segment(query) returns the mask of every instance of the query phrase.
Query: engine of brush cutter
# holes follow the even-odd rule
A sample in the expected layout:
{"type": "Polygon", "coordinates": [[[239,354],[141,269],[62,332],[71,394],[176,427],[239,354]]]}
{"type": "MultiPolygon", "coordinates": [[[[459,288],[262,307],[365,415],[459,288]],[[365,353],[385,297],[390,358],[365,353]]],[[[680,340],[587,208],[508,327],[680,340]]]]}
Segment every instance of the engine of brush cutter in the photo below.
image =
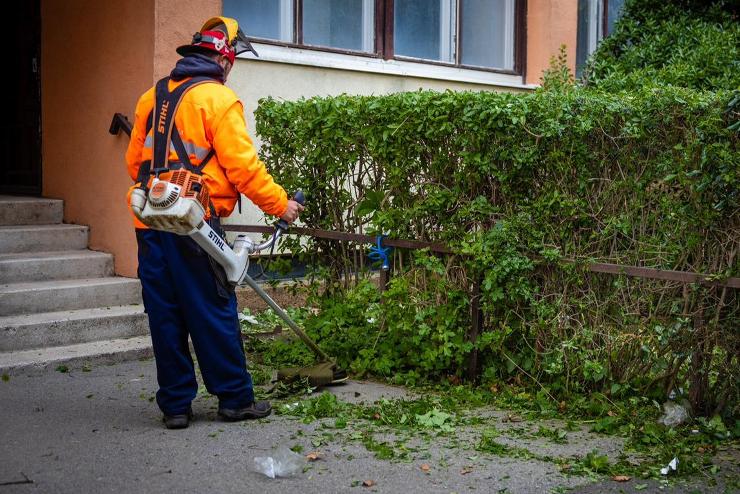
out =
{"type": "Polygon", "coordinates": [[[199,228],[204,221],[209,202],[209,195],[207,187],[202,183],[202,176],[196,175],[186,170],[175,170],[150,179],[147,193],[145,189],[138,188],[133,191],[131,198],[131,207],[137,218],[150,228],[179,234],[186,235],[199,228]]]}
{"type": "Polygon", "coordinates": [[[175,170],[150,179],[148,189],[135,188],[131,196],[131,208],[137,218],[151,229],[189,236],[224,268],[229,282],[236,285],[242,282],[246,275],[249,262],[249,255],[256,250],[253,241],[245,235],[238,235],[232,247],[215,231],[205,222],[209,201],[209,193],[201,177],[186,170],[175,170]]]}

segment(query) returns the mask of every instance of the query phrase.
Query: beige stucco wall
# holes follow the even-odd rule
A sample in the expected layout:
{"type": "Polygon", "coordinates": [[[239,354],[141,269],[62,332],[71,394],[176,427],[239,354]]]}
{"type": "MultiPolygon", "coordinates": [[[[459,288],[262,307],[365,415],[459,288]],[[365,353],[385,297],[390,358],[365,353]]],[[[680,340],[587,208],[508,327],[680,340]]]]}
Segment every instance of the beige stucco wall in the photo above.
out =
{"type": "MultiPolygon", "coordinates": [[[[515,89],[442,80],[417,78],[337,69],[323,68],[292,64],[269,62],[262,60],[238,59],[226,84],[234,90],[244,103],[249,135],[260,145],[254,131],[255,127],[254,112],[257,108],[259,99],[270,96],[277,99],[294,100],[304,97],[336,95],[344,93],[359,95],[377,95],[422,89],[445,90],[498,91],[511,91],[515,89]]],[[[236,210],[224,223],[253,224],[262,224],[263,214],[247,200],[243,200],[243,207],[241,216],[236,210]]]]}
{"type": "Polygon", "coordinates": [[[127,0],[112,2],[85,0],[42,0],[42,63],[42,129],[43,195],[65,200],[64,222],[81,224],[90,226],[90,249],[114,253],[116,273],[126,276],[136,276],[136,247],[132,221],[125,203],[125,194],[131,183],[125,168],[124,156],[128,140],[124,134],[114,137],[107,132],[114,112],[122,112],[132,119],[137,99],[154,81],[168,72],[178,57],[174,50],[177,45],[187,42],[207,16],[220,12],[220,0],[127,0]]]}
{"type": "Polygon", "coordinates": [[[530,84],[538,84],[544,70],[548,68],[552,57],[557,56],[561,45],[566,45],[566,49],[570,68],[575,74],[578,2],[574,0],[528,0],[527,31],[527,59],[526,82],[530,84]]]}

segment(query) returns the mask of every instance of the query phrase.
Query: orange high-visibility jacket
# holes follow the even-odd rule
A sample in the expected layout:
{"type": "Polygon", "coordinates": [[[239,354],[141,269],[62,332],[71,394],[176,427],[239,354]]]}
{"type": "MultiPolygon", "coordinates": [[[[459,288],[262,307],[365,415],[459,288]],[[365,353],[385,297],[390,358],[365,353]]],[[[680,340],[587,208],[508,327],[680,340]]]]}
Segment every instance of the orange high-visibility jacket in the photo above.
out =
{"type": "MultiPolygon", "coordinates": [[[[210,149],[214,149],[215,153],[202,170],[204,180],[217,215],[223,217],[231,215],[240,191],[267,214],[282,216],[287,209],[287,195],[283,188],[276,183],[258,158],[256,150],[246,130],[242,103],[231,89],[217,82],[195,85],[185,93],[175,116],[175,123],[193,165],[199,165],[210,149]]],[[[153,133],[146,134],[147,121],[155,102],[154,87],[140,97],[135,110],[135,121],[126,155],[128,173],[135,182],[141,163],[153,158],[153,133]]],[[[170,92],[188,79],[180,81],[169,81],[170,92]]],[[[170,146],[169,160],[178,161],[174,146],[170,146]]],[[[147,227],[134,218],[136,229],[147,227]]],[[[128,193],[129,200],[133,186],[128,193]]]]}

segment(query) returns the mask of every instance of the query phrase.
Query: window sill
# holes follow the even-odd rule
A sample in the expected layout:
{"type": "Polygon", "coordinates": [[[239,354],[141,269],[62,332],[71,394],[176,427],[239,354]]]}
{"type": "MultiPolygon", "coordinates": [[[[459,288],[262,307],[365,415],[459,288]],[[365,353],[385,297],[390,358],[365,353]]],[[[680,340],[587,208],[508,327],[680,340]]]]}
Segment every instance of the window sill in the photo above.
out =
{"type": "Polygon", "coordinates": [[[522,76],[518,75],[429,64],[400,60],[386,60],[378,58],[305,49],[252,42],[260,56],[256,58],[252,55],[240,55],[239,58],[260,61],[301,65],[380,74],[441,80],[522,89],[535,89],[536,85],[524,84],[522,76]]]}

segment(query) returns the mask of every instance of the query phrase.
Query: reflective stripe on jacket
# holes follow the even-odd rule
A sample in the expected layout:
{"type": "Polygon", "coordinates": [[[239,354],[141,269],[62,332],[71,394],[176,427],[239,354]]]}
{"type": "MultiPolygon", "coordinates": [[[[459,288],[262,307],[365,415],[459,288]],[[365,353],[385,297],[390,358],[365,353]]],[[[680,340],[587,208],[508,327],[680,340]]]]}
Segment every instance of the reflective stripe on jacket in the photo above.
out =
{"type": "MultiPolygon", "coordinates": [[[[287,209],[287,195],[283,188],[276,183],[258,158],[256,150],[246,130],[242,104],[233,91],[220,83],[215,82],[197,85],[185,93],[175,116],[175,123],[193,164],[198,165],[212,146],[215,152],[202,171],[205,182],[218,217],[231,215],[240,191],[266,213],[281,217],[287,209]]],[[[143,161],[152,159],[153,151],[152,131],[146,136],[147,120],[154,105],[154,87],[141,96],[136,106],[135,121],[126,155],[128,174],[136,182],[139,168],[143,161]]],[[[170,145],[169,158],[172,162],[178,160],[174,147],[170,145]]],[[[169,81],[170,91],[183,83],[185,79],[180,81],[169,81]]],[[[137,229],[147,227],[134,218],[137,229]]]]}

